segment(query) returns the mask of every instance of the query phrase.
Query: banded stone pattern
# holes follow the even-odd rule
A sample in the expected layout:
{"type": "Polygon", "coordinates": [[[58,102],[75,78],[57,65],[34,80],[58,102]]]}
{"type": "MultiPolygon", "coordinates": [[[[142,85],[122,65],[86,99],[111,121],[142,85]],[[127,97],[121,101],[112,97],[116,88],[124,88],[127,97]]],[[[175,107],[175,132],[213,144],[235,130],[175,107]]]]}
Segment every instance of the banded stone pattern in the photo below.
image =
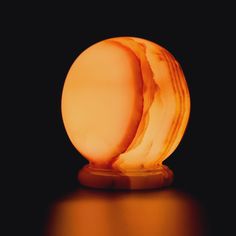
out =
{"type": "Polygon", "coordinates": [[[190,97],[187,84],[182,70],[179,64],[171,54],[164,48],[154,43],[144,39],[132,37],[119,37],[105,40],[92,46],[78,57],[69,72],[64,86],[62,98],[62,110],[63,120],[68,134],[75,147],[89,160],[91,165],[98,168],[108,168],[126,172],[141,170],[153,170],[162,164],[165,159],[172,154],[182,139],[188,122],[190,111],[190,97]],[[96,73],[92,73],[94,66],[96,73]],[[110,52],[103,55],[106,50],[110,52]],[[98,70],[95,65],[100,65],[98,70]],[[100,76],[106,70],[104,75],[100,76]]]}

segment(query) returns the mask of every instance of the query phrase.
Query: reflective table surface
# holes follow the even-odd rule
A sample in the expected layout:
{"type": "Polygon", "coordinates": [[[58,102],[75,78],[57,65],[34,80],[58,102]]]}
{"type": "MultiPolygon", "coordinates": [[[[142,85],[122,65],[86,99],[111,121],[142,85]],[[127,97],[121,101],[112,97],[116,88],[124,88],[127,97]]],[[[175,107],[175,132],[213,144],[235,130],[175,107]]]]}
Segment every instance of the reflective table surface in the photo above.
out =
{"type": "Polygon", "coordinates": [[[150,236],[154,235],[169,236],[196,236],[207,235],[203,211],[201,206],[196,199],[186,193],[173,189],[167,189],[151,191],[106,191],[94,190],[83,188],[82,188],[57,201],[51,206],[44,234],[46,236],[88,236],[92,235],[113,236],[141,236],[145,235],[150,236]]]}

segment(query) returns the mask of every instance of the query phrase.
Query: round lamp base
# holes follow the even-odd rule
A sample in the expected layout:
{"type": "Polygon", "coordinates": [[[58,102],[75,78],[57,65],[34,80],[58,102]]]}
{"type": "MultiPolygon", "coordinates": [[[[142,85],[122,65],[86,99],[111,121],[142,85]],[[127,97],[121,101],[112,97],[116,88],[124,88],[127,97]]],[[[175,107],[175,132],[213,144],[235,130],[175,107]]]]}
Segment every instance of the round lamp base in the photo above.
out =
{"type": "Polygon", "coordinates": [[[122,189],[126,190],[133,189],[154,189],[161,188],[167,186],[171,184],[173,180],[173,173],[168,167],[164,165],[160,165],[158,168],[151,170],[129,171],[124,173],[111,169],[97,169],[88,165],[86,165],[79,171],[78,178],[81,184],[85,186],[93,188],[110,189],[122,189]]]}

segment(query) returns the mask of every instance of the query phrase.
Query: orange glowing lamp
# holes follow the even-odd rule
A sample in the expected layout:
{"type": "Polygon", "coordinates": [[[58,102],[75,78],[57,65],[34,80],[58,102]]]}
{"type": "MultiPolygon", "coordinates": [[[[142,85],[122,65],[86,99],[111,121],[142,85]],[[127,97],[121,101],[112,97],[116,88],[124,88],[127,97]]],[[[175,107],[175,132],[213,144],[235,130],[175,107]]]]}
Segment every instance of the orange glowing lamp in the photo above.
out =
{"type": "Polygon", "coordinates": [[[137,189],[143,189],[158,188],[169,185],[173,179],[173,172],[162,163],[176,148],[180,142],[186,128],[190,112],[190,98],[188,88],[183,73],[179,64],[167,50],[152,42],[140,38],[130,37],[120,37],[109,39],[96,43],[80,54],[71,67],[66,78],[62,95],[62,115],[65,128],[71,141],[76,148],[89,162],[78,174],[79,181],[86,186],[98,188],[137,189]]]}

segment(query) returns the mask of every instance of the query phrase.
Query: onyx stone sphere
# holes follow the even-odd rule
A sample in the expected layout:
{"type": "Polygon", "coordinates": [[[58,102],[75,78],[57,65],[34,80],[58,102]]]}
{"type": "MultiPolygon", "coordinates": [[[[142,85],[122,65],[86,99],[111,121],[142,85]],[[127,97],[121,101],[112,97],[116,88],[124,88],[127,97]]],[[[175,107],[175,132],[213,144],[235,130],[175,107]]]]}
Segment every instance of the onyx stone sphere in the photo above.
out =
{"type": "Polygon", "coordinates": [[[89,162],[91,167],[99,169],[107,169],[117,171],[124,174],[131,171],[154,170],[162,166],[162,162],[174,151],[180,142],[187,126],[190,112],[190,97],[188,87],[182,70],[178,62],[167,50],[155,43],[144,39],[133,37],[118,37],[101,41],[91,46],[81,53],[74,62],[67,75],[62,92],[62,116],[66,131],[73,145],[89,162]]]}

